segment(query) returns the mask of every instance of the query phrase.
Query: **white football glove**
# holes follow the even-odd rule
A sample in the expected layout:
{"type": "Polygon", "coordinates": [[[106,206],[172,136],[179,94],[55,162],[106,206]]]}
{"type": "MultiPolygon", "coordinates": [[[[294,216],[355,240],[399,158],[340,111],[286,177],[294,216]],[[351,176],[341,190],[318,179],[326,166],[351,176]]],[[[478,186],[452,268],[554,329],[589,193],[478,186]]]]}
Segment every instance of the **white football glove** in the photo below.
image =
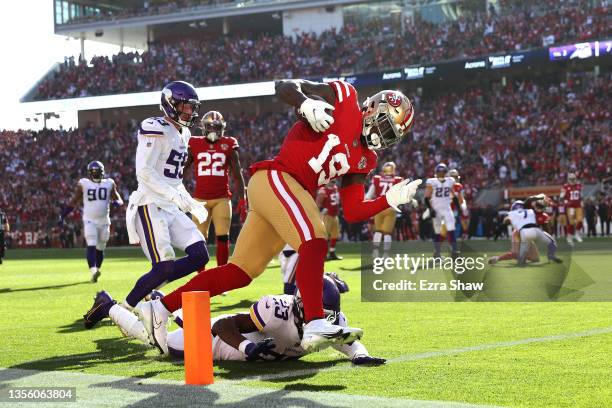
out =
{"type": "Polygon", "coordinates": [[[323,132],[329,128],[334,123],[334,119],[324,110],[328,109],[332,111],[335,110],[333,106],[326,102],[308,98],[306,98],[297,111],[305,118],[306,118],[312,128],[317,132],[323,132]]]}
{"type": "Polygon", "coordinates": [[[172,196],[171,200],[181,211],[185,212],[189,212],[190,209],[192,204],[193,199],[191,197],[188,193],[181,191],[177,191],[173,197],[172,196]]]}
{"type": "Polygon", "coordinates": [[[416,193],[418,187],[422,182],[421,178],[413,181],[406,179],[401,182],[394,185],[390,187],[385,196],[387,201],[389,205],[397,211],[399,211],[398,206],[404,204],[411,203],[413,198],[416,193]]]}
{"type": "Polygon", "coordinates": [[[206,208],[205,207],[205,202],[199,202],[193,199],[191,199],[191,205],[189,211],[194,218],[201,224],[201,223],[205,222],[208,216],[208,212],[206,208]]]}

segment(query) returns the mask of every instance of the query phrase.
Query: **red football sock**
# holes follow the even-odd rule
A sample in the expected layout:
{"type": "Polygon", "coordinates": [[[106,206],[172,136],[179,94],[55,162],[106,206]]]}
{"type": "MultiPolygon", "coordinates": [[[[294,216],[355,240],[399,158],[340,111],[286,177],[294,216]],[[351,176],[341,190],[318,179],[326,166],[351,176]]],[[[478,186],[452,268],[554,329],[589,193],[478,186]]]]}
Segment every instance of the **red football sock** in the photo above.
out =
{"type": "Polygon", "coordinates": [[[581,232],[583,228],[583,223],[581,222],[577,222],[576,227],[578,232],[581,232]]]}
{"type": "Polygon", "coordinates": [[[330,250],[335,250],[335,246],[336,246],[337,239],[331,239],[330,242],[330,250]]]}
{"type": "Polygon", "coordinates": [[[229,247],[230,243],[227,235],[223,236],[217,237],[216,245],[217,243],[216,252],[217,266],[221,266],[227,264],[229,253],[229,247]]]}
{"type": "Polygon", "coordinates": [[[327,241],[321,238],[303,242],[298,251],[299,257],[296,269],[296,283],[300,293],[304,307],[304,316],[306,322],[324,317],[323,304],[322,299],[324,263],[327,250],[327,241]]]}
{"type": "Polygon", "coordinates": [[[573,235],[574,233],[574,226],[572,225],[567,225],[566,230],[566,234],[569,235],[573,235]]]}
{"type": "Polygon", "coordinates": [[[182,307],[182,293],[192,291],[208,291],[211,297],[218,295],[224,292],[243,287],[248,285],[252,279],[241,268],[236,265],[230,263],[225,265],[200,272],[184,285],[162,298],[162,302],[167,309],[172,313],[182,307]]]}
{"type": "Polygon", "coordinates": [[[516,258],[512,251],[505,253],[499,256],[499,260],[509,260],[514,259],[516,258]]]}

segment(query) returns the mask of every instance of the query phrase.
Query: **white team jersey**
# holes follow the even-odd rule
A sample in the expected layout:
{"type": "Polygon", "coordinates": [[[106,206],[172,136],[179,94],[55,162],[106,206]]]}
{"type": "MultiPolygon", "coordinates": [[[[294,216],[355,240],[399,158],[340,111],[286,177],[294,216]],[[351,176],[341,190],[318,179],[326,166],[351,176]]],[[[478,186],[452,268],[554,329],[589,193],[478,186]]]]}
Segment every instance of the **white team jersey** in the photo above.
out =
{"type": "Polygon", "coordinates": [[[177,189],[185,190],[183,183],[183,168],[188,156],[187,147],[191,135],[188,128],[182,127],[180,132],[162,117],[152,117],[141,122],[138,134],[138,144],[136,158],[136,173],[138,181],[138,192],[142,196],[138,205],[153,203],[163,208],[175,207],[171,200],[177,189]]]}
{"type": "MultiPolygon", "coordinates": [[[[268,356],[269,360],[300,357],[308,353],[301,347],[301,339],[293,310],[293,295],[267,295],[259,299],[250,309],[250,315],[259,332],[243,333],[244,337],[255,343],[267,338],[273,338],[275,345],[274,352],[280,356],[268,356]]],[[[213,336],[213,358],[217,361],[224,360],[245,361],[245,355],[227,344],[217,336],[213,336]]],[[[367,349],[358,340],[349,345],[343,344],[331,346],[351,359],[356,355],[369,355],[367,349]]],[[[184,350],[183,328],[168,333],[168,346],[176,350],[184,350]]],[[[338,326],[348,327],[348,322],[344,314],[340,312],[338,326]]],[[[211,319],[211,328],[217,320],[233,315],[222,315],[211,319]]],[[[174,313],[182,318],[182,309],[174,313]]]]}
{"type": "Polygon", "coordinates": [[[426,184],[432,186],[431,206],[435,209],[442,209],[450,207],[451,204],[452,192],[455,181],[452,177],[445,177],[443,181],[442,181],[436,177],[427,179],[426,184]]]}
{"type": "Polygon", "coordinates": [[[528,224],[536,224],[536,217],[535,212],[531,209],[521,209],[517,210],[513,210],[508,213],[508,217],[514,229],[519,230],[523,227],[528,224]]]}
{"type": "Polygon", "coordinates": [[[82,189],[83,197],[83,221],[92,221],[106,223],[110,224],[109,209],[109,205],[113,188],[115,184],[113,180],[109,178],[104,178],[98,183],[86,178],[82,178],[78,182],[82,189]]]}

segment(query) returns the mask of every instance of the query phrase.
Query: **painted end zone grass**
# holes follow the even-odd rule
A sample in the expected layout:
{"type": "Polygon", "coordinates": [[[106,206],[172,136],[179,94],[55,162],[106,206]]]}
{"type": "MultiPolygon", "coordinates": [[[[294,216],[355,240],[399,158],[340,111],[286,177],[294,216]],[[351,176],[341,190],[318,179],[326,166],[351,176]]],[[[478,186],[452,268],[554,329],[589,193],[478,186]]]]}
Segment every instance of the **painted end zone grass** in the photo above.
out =
{"type": "MultiPolygon", "coordinates": [[[[328,350],[292,363],[223,363],[215,365],[218,383],[240,381],[241,386],[297,392],[331,392],[341,394],[402,398],[409,400],[458,401],[463,403],[509,406],[612,406],[612,333],[605,333],[507,346],[499,345],[505,342],[612,327],[611,303],[361,303],[359,272],[340,271],[340,267],[351,268],[359,265],[358,246],[342,245],[338,250],[346,260],[326,263],[327,271],[337,271],[352,289],[342,299],[342,305],[351,325],[365,329],[363,342],[373,355],[399,360],[378,368],[352,368],[341,355],[328,350]],[[493,347],[464,352],[454,350],[481,345],[497,345],[493,347]],[[291,376],[297,369],[303,375],[291,376]],[[425,355],[440,350],[440,355],[425,355]]],[[[159,357],[157,352],[134,341],[126,341],[109,321],[90,331],[83,330],[81,316],[88,309],[97,290],[106,289],[119,301],[123,298],[136,279],[149,268],[139,249],[109,249],[98,284],[90,284],[83,250],[11,251],[7,260],[0,268],[0,367],[33,370],[73,372],[178,381],[183,379],[182,364],[159,357]]],[[[278,293],[283,289],[277,262],[248,287],[214,299],[212,305],[213,314],[244,310],[263,294],[278,293]]],[[[577,252],[572,259],[585,270],[612,271],[612,251],[577,252]]],[[[166,291],[180,285],[184,280],[167,286],[166,291]]]]}

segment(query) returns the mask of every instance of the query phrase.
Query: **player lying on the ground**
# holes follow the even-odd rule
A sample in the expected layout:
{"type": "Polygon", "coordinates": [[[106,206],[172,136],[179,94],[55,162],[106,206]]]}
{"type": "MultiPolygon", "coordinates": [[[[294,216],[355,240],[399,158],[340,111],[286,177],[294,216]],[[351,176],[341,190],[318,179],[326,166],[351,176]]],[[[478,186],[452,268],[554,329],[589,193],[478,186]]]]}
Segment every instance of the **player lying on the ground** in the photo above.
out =
{"type": "Polygon", "coordinates": [[[88,178],[80,178],[70,202],[60,213],[59,226],[63,225],[64,220],[81,202],[83,206],[82,216],[84,236],[87,244],[86,257],[91,275],[91,282],[96,283],[101,273],[100,269],[104,258],[104,253],[110,234],[110,206],[117,207],[123,205],[123,200],[118,192],[116,184],[112,178],[106,178],[103,164],[98,161],[92,161],[87,165],[88,178]]]}
{"type": "MultiPolygon", "coordinates": [[[[248,312],[219,316],[211,320],[213,357],[215,361],[293,360],[308,354],[300,345],[304,322],[302,302],[299,293],[295,295],[270,295],[264,296],[252,306],[248,312]]],[[[117,324],[124,335],[135,338],[151,346],[148,334],[143,325],[134,314],[116,303],[106,291],[98,294],[91,310],[97,319],[109,317],[117,324]]],[[[348,325],[346,317],[340,309],[340,291],[332,277],[324,276],[322,300],[326,317],[335,323],[344,326],[348,325]]],[[[380,365],[385,363],[385,359],[370,356],[366,348],[357,340],[349,344],[333,344],[334,348],[347,356],[355,365],[380,365]]],[[[184,342],[181,315],[181,310],[175,320],[180,327],[168,333],[168,348],[171,355],[183,358],[184,342]]]]}
{"type": "MultiPolygon", "coordinates": [[[[527,198],[524,203],[524,208],[533,210],[536,216],[536,225],[543,226],[549,222],[550,218],[548,214],[544,210],[549,199],[545,194],[543,193],[527,198]]],[[[513,229],[511,236],[511,251],[510,251],[498,256],[492,256],[489,260],[489,264],[494,264],[500,261],[506,260],[517,259],[519,254],[520,244],[520,235],[519,230],[513,229]]],[[[526,261],[537,262],[540,260],[537,245],[532,241],[527,250],[525,258],[526,261]]]]}
{"type": "Polygon", "coordinates": [[[327,250],[326,233],[314,198],[317,188],[337,178],[342,178],[341,196],[345,218],[350,222],[366,220],[381,211],[410,202],[422,180],[406,180],[391,187],[385,196],[366,201],[364,184],[367,174],[376,167],[377,157],[374,150],[383,149],[400,142],[408,133],[414,118],[413,106],[408,98],[398,91],[382,91],[367,99],[360,109],[356,89],[346,82],[316,83],[300,80],[277,82],[276,94],[284,102],[296,108],[304,120],[296,122],[286,136],[276,158],[254,164],[250,169],[252,175],[247,189],[249,206],[247,219],[238,237],[232,257],[226,265],[202,271],[190,281],[162,299],[142,304],[137,311],[152,339],[165,351],[167,334],[165,322],[172,313],[181,308],[183,292],[205,290],[213,296],[248,285],[263,272],[270,261],[289,243],[300,255],[296,268],[296,280],[304,305],[305,324],[301,345],[306,351],[326,346],[333,342],[345,342],[362,334],[361,329],[344,327],[330,323],[325,318],[322,303],[323,268],[327,250]]]}
{"type": "MultiPolygon", "coordinates": [[[[162,90],[160,108],[164,113],[164,117],[151,117],[141,122],[138,133],[138,141],[135,164],[138,187],[130,196],[126,217],[126,223],[130,244],[141,244],[142,249],[152,266],[150,271],[139,278],[123,303],[126,308],[133,308],[151,291],[200,269],[208,262],[209,257],[204,238],[190,217],[184,213],[189,212],[202,223],[207,217],[207,212],[204,206],[191,197],[183,185],[183,166],[187,157],[187,144],[190,137],[189,126],[193,125],[198,116],[199,99],[194,87],[185,82],[177,81],[169,84],[162,90]],[[187,255],[179,259],[175,259],[174,247],[184,250],[187,255]]],[[[85,319],[85,328],[92,328],[97,321],[86,314],[85,319]]]]}
{"type": "Polygon", "coordinates": [[[510,223],[515,230],[518,230],[520,242],[517,261],[519,266],[524,266],[526,263],[527,254],[530,249],[531,244],[537,241],[547,246],[547,251],[548,259],[560,264],[562,260],[556,257],[556,253],[557,245],[555,239],[549,234],[541,229],[537,224],[536,215],[533,209],[529,208],[525,208],[525,203],[521,200],[516,200],[512,205],[509,213],[507,217],[503,222],[510,223]]]}

